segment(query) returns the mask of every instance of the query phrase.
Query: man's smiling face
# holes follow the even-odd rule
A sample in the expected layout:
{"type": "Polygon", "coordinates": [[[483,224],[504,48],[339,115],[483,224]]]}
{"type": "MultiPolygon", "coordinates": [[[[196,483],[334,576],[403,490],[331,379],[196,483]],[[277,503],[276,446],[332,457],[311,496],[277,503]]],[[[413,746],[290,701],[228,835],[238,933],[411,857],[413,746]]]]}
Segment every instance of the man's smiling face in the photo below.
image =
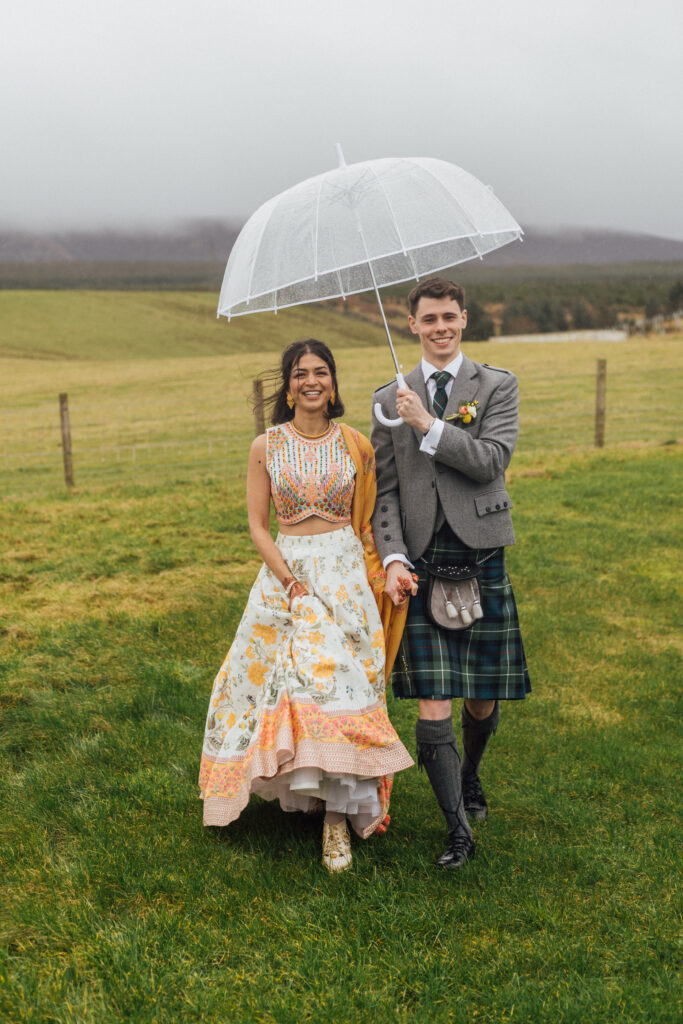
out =
{"type": "Polygon", "coordinates": [[[431,364],[440,369],[444,367],[456,357],[459,351],[462,334],[467,322],[467,311],[461,309],[456,299],[446,298],[439,299],[423,296],[419,300],[414,316],[409,316],[409,325],[412,333],[419,336],[423,357],[431,364]]]}

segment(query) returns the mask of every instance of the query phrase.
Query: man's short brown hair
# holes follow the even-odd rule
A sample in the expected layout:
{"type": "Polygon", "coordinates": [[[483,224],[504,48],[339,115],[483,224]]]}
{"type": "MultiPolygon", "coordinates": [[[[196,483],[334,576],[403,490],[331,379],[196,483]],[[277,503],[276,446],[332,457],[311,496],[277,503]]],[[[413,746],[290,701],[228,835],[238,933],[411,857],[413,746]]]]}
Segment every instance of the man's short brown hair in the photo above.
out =
{"type": "Polygon", "coordinates": [[[465,292],[463,287],[444,278],[434,277],[421,282],[408,294],[408,302],[410,315],[414,317],[419,302],[422,297],[428,297],[438,299],[446,298],[455,300],[458,304],[461,311],[465,309],[465,292]]]}

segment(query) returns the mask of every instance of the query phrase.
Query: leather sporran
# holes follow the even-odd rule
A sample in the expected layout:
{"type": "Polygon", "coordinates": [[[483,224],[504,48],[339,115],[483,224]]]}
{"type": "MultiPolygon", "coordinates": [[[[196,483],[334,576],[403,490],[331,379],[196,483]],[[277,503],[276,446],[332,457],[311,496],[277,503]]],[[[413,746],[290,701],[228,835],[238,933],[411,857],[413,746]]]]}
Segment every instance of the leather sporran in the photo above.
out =
{"type": "Polygon", "coordinates": [[[462,565],[434,565],[424,561],[428,576],[428,589],[426,607],[428,616],[434,625],[444,630],[460,630],[468,628],[476,621],[483,618],[478,580],[480,570],[477,564],[469,563],[462,565]]]}

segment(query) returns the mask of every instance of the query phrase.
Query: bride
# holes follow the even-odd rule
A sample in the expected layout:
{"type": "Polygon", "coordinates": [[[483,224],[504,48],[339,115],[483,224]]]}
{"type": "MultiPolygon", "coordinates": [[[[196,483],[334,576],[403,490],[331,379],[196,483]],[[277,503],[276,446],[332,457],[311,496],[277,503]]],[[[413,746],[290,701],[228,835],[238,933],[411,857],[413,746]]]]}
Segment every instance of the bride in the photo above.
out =
{"type": "Polygon", "coordinates": [[[252,794],[279,801],[284,811],[324,811],[322,862],[331,871],[343,871],[353,862],[347,821],[362,839],[385,827],[393,774],[413,763],[386,715],[385,681],[400,639],[409,594],[402,592],[397,608],[383,595],[384,573],[374,545],[370,523],[376,492],[373,449],[366,437],[334,419],[343,414],[333,355],[324,343],[312,339],[291,344],[282,355],[280,387],[273,397],[273,426],[252,443],[247,478],[247,508],[252,539],[263,561],[230,650],[215,680],[208,713],[199,779],[206,825],[227,825],[238,817],[252,794]],[[269,530],[271,500],[280,528],[274,541],[269,530]]]}

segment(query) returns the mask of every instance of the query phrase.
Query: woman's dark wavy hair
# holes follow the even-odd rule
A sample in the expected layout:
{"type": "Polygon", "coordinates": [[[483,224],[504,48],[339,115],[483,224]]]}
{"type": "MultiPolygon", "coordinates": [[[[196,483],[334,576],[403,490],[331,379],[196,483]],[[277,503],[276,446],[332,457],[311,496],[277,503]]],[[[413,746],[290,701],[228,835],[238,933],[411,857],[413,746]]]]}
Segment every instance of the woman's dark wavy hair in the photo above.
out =
{"type": "Polygon", "coordinates": [[[326,344],[316,339],[311,338],[297,341],[289,345],[282,354],[280,367],[263,375],[261,379],[268,385],[275,386],[276,390],[264,398],[264,410],[270,409],[270,422],[275,425],[293,420],[295,410],[289,408],[286,401],[291,374],[303,356],[310,353],[322,359],[330,369],[335,395],[335,402],[328,402],[326,413],[330,419],[342,416],[344,412],[344,406],[339,394],[335,361],[332,353],[326,344]]]}

